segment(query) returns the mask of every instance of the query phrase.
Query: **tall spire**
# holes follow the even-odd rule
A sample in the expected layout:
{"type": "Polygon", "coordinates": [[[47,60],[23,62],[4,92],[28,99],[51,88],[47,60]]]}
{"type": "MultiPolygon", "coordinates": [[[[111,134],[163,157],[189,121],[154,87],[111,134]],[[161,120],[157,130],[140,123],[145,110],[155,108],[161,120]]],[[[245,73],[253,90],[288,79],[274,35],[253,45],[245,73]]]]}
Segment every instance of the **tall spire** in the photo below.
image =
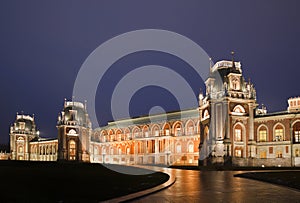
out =
{"type": "Polygon", "coordinates": [[[232,59],[232,68],[236,69],[235,68],[234,56],[235,52],[233,51],[231,51],[232,59]]]}
{"type": "Polygon", "coordinates": [[[210,68],[209,66],[210,73],[211,75],[212,71],[212,59],[213,58],[209,57],[209,64],[210,68]]]}

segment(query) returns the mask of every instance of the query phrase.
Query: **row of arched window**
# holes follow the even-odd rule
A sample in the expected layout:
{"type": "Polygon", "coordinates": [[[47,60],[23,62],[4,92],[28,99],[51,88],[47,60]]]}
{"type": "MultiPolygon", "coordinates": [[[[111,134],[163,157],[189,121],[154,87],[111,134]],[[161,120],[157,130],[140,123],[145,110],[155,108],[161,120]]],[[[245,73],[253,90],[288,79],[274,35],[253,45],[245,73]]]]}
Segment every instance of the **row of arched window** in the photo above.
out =
{"type": "Polygon", "coordinates": [[[29,151],[33,154],[46,155],[56,155],[57,151],[57,145],[55,144],[50,144],[48,145],[44,145],[37,147],[39,146],[35,145],[31,146],[30,150],[32,151],[29,151]]]}
{"type": "MultiPolygon", "coordinates": [[[[118,146],[112,147],[114,146],[107,147],[103,146],[102,148],[97,146],[94,147],[93,155],[97,155],[103,154],[108,155],[123,155],[127,154],[127,155],[136,153],[133,145],[128,145],[124,147],[118,146]]],[[[137,151],[136,149],[137,154],[142,154],[146,153],[147,154],[156,153],[155,148],[155,140],[150,140],[146,141],[141,141],[137,143],[137,151]]],[[[176,142],[174,146],[175,147],[172,151],[174,150],[175,153],[193,153],[197,151],[196,149],[195,151],[196,146],[194,142],[190,140],[187,144],[183,144],[180,142],[176,142]],[[183,152],[182,148],[187,149],[183,152]],[[185,145],[187,146],[182,146],[185,145]]],[[[166,153],[166,140],[159,140],[158,142],[157,151],[159,153],[166,153]]]]}
{"type": "MultiPolygon", "coordinates": [[[[274,141],[285,141],[286,139],[286,131],[285,127],[282,123],[279,123],[275,124],[272,130],[272,137],[268,136],[270,135],[270,129],[265,124],[261,124],[257,129],[257,141],[261,142],[274,141]]],[[[300,142],[300,121],[293,123],[292,127],[292,131],[293,141],[297,143],[300,142]]]]}
{"type": "Polygon", "coordinates": [[[134,127],[130,130],[129,128],[121,129],[114,129],[97,131],[94,133],[93,140],[96,141],[105,142],[120,141],[131,140],[137,138],[142,138],[162,136],[175,136],[190,135],[194,135],[199,132],[199,123],[196,124],[193,120],[189,120],[184,124],[180,121],[174,122],[172,126],[170,123],[165,123],[162,127],[158,124],[149,125],[145,125],[141,127],[137,126],[134,127]]]}

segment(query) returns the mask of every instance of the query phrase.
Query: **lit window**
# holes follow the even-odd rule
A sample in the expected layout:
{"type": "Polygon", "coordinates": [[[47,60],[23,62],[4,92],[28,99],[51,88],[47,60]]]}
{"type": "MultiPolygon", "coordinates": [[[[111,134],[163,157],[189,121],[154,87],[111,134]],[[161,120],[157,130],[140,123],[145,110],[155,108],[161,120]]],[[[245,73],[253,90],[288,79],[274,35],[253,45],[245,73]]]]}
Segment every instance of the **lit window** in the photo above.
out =
{"type": "Polygon", "coordinates": [[[260,151],[260,158],[266,158],[266,151],[262,151],[261,153],[260,151]]]}
{"type": "Polygon", "coordinates": [[[283,129],[281,128],[279,129],[275,129],[275,141],[282,141],[283,139],[283,129]]]}
{"type": "Polygon", "coordinates": [[[188,132],[189,135],[192,135],[194,130],[195,129],[191,126],[190,125],[188,132]]]}
{"type": "Polygon", "coordinates": [[[129,153],[130,155],[130,148],[128,147],[126,151],[128,155],[129,153]]]}
{"type": "Polygon", "coordinates": [[[240,149],[236,149],[235,152],[235,157],[242,157],[242,150],[240,149]]]}
{"type": "Polygon", "coordinates": [[[193,153],[194,151],[194,146],[191,142],[188,146],[188,151],[189,153],[193,153]]]}
{"type": "Polygon", "coordinates": [[[181,128],[179,127],[177,127],[175,132],[175,136],[181,136],[181,128]]]}
{"type": "Polygon", "coordinates": [[[76,135],[77,133],[74,129],[70,129],[72,130],[69,130],[68,134],[71,135],[76,135]]]}
{"type": "Polygon", "coordinates": [[[277,151],[276,154],[277,159],[278,158],[282,158],[282,151],[277,151]]]}
{"type": "Polygon", "coordinates": [[[159,136],[159,131],[157,129],[155,132],[155,136],[159,136]]]}
{"type": "Polygon", "coordinates": [[[262,142],[266,142],[267,140],[267,131],[265,130],[260,130],[259,133],[259,141],[262,142]]]}
{"type": "Polygon", "coordinates": [[[72,160],[76,160],[76,144],[74,140],[70,140],[69,143],[69,159],[72,160]]]}
{"type": "Polygon", "coordinates": [[[235,141],[242,141],[241,130],[242,129],[235,129],[235,141]]]}
{"type": "Polygon", "coordinates": [[[167,129],[166,128],[165,133],[166,136],[170,135],[170,133],[169,129],[167,129]]]}
{"type": "Polygon", "coordinates": [[[148,137],[149,134],[147,130],[145,133],[145,137],[148,137]]]}
{"type": "Polygon", "coordinates": [[[176,146],[176,153],[181,153],[181,146],[182,145],[178,144],[176,146]]]}
{"type": "Polygon", "coordinates": [[[300,131],[294,131],[294,134],[295,142],[300,142],[300,131]]]}
{"type": "Polygon", "coordinates": [[[23,146],[19,146],[18,151],[19,153],[23,153],[23,146]]]}
{"type": "Polygon", "coordinates": [[[299,157],[300,153],[299,154],[299,149],[295,149],[295,156],[298,157],[299,157]]]}
{"type": "Polygon", "coordinates": [[[19,128],[22,130],[26,129],[25,128],[25,122],[19,122],[19,128]]]}

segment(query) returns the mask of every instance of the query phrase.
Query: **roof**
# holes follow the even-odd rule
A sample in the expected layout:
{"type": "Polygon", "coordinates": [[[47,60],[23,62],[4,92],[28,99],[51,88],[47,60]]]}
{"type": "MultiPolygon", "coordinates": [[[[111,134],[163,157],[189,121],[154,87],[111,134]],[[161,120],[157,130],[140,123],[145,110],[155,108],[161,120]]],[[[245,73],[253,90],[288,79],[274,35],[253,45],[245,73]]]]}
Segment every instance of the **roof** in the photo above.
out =
{"type": "Polygon", "coordinates": [[[116,126],[121,127],[127,127],[133,125],[138,125],[147,124],[151,123],[162,122],[166,120],[168,121],[175,120],[180,120],[184,118],[195,118],[199,117],[199,113],[198,108],[194,108],[192,109],[188,109],[180,111],[174,111],[160,114],[150,115],[138,116],[140,117],[127,118],[109,122],[108,125],[96,129],[94,130],[104,129],[108,129],[112,128],[116,126]]]}

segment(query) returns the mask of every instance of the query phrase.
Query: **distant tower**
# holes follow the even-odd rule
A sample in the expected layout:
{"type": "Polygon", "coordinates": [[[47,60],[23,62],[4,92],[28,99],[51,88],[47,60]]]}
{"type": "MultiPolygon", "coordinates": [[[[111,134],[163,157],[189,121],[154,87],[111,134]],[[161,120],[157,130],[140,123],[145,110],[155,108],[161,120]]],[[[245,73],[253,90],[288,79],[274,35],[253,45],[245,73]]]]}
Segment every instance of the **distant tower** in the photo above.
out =
{"type": "Polygon", "coordinates": [[[91,132],[92,134],[92,128],[90,120],[84,104],[80,102],[68,101],[65,100],[64,105],[64,109],[58,117],[57,127],[58,131],[58,160],[76,161],[85,162],[90,162],[90,155],[89,151],[91,132]]]}
{"type": "Polygon", "coordinates": [[[17,113],[16,119],[14,123],[10,128],[10,139],[11,159],[14,160],[30,160],[30,153],[29,142],[35,138],[39,137],[39,132],[37,130],[33,116],[25,115],[18,115],[17,113]]]}
{"type": "Polygon", "coordinates": [[[205,83],[206,85],[206,96],[201,95],[200,107],[199,105],[201,135],[200,152],[200,156],[199,165],[206,165],[208,161],[215,164],[223,164],[228,160],[230,163],[232,157],[237,157],[246,158],[255,156],[254,124],[254,111],[257,106],[256,99],[256,92],[253,85],[250,81],[246,82],[243,76],[240,62],[235,62],[232,55],[232,61],[220,61],[210,68],[210,74],[205,83]]]}

